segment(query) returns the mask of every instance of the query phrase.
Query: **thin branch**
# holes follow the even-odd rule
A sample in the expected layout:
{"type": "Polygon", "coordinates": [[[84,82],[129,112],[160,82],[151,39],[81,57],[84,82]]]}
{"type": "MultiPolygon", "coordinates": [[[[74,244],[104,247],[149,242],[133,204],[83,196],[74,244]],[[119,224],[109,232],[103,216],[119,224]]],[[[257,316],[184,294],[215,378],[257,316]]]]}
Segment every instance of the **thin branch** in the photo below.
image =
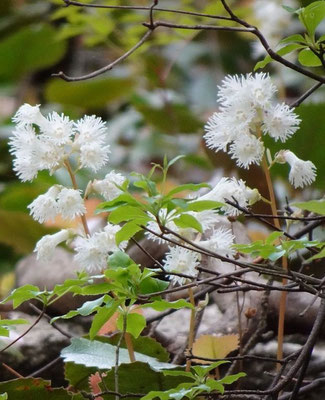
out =
{"type": "Polygon", "coordinates": [[[319,88],[324,84],[320,82],[319,82],[317,83],[304,93],[304,94],[291,104],[290,103],[290,107],[297,107],[306,99],[319,88]]]}
{"type": "Polygon", "coordinates": [[[254,33],[254,28],[250,28],[230,27],[226,26],[206,25],[200,25],[202,24],[194,25],[189,25],[172,23],[165,21],[157,21],[152,25],[149,23],[143,23],[142,25],[149,28],[154,29],[158,28],[159,27],[164,27],[176,29],[195,30],[205,30],[222,31],[239,32],[243,32],[254,33]]]}
{"type": "Polygon", "coordinates": [[[5,347],[2,350],[1,348],[0,354],[2,353],[13,345],[17,342],[23,337],[31,331],[38,323],[42,318],[44,314],[44,309],[33,323],[24,333],[19,336],[13,341],[5,347]]]}
{"type": "Polygon", "coordinates": [[[69,76],[62,72],[52,74],[53,77],[58,77],[68,82],[71,82],[87,80],[98,76],[108,71],[113,69],[116,65],[126,59],[145,43],[148,38],[149,38],[153,31],[152,29],[149,29],[141,39],[128,51],[111,63],[102,68],[85,75],[76,77],[69,76]]]}
{"type": "MultiPolygon", "coordinates": [[[[89,8],[112,9],[128,10],[149,11],[151,7],[139,6],[117,5],[110,5],[88,4],[76,1],[68,0],[61,0],[68,6],[76,6],[89,8]]],[[[188,11],[182,10],[170,9],[154,7],[156,11],[170,13],[195,16],[206,18],[216,19],[229,21],[233,20],[231,18],[224,16],[188,11]]]]}

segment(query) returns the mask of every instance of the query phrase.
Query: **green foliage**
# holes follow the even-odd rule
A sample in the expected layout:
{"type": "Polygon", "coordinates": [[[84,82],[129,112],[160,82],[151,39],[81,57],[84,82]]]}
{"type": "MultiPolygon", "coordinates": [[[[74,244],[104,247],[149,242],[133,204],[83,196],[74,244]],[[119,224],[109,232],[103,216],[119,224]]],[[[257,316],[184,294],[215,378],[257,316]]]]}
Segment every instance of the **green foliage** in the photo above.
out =
{"type": "MultiPolygon", "coordinates": [[[[0,336],[2,336],[9,337],[9,333],[10,331],[9,327],[16,325],[23,324],[27,324],[28,322],[27,320],[23,319],[1,319],[0,317],[0,336]]],[[[0,398],[1,400],[1,396],[0,398]]]]}
{"type": "MultiPolygon", "coordinates": [[[[298,60],[300,64],[306,67],[317,67],[322,66],[323,52],[321,47],[323,39],[323,36],[316,40],[315,37],[315,32],[317,28],[324,19],[325,17],[325,2],[322,0],[320,1],[316,1],[310,4],[306,7],[303,7],[297,10],[294,10],[288,7],[284,7],[289,11],[298,14],[300,21],[307,31],[304,35],[298,34],[291,35],[281,40],[280,45],[286,45],[280,48],[277,52],[281,57],[299,49],[298,56],[298,60]]],[[[255,70],[263,68],[273,60],[269,55],[255,65],[255,70]]]]}
{"type": "Polygon", "coordinates": [[[180,400],[184,398],[193,399],[201,394],[215,392],[223,394],[224,392],[224,385],[234,383],[240,378],[246,375],[245,372],[227,376],[222,379],[216,380],[208,377],[208,374],[214,369],[227,362],[228,361],[219,361],[205,367],[201,366],[196,366],[192,367],[191,372],[182,371],[165,371],[163,372],[165,376],[175,376],[188,378],[193,382],[183,382],[176,387],[166,391],[150,391],[147,395],[142,398],[142,400],[151,400],[157,398],[164,400],[175,399],[180,400]]]}
{"type": "MultiPolygon", "coordinates": [[[[0,392],[6,392],[9,399],[20,400],[34,400],[39,399],[60,400],[82,400],[83,396],[80,394],[75,394],[68,391],[62,388],[53,388],[50,381],[47,381],[40,378],[20,378],[9,381],[0,383],[0,392]]],[[[4,396],[3,399],[7,399],[4,396]]]]}
{"type": "Polygon", "coordinates": [[[313,200],[305,202],[298,202],[292,203],[292,205],[301,209],[316,213],[316,214],[325,215],[325,200],[321,199],[322,200],[313,200]]]}
{"type": "Polygon", "coordinates": [[[59,103],[65,105],[91,109],[104,107],[107,104],[115,101],[128,95],[132,92],[134,85],[134,81],[129,78],[108,77],[110,78],[102,78],[91,80],[84,82],[66,82],[59,79],[52,80],[47,86],[45,92],[46,99],[50,102],[59,103]]]}
{"type": "Polygon", "coordinates": [[[298,250],[309,248],[319,244],[319,242],[315,241],[310,241],[305,237],[301,239],[297,240],[281,240],[279,244],[279,240],[283,234],[282,232],[272,232],[266,240],[260,240],[253,242],[249,244],[237,244],[233,246],[237,250],[242,253],[251,254],[252,257],[261,257],[264,259],[268,259],[272,261],[276,261],[285,255],[288,256],[298,250]]]}
{"type": "Polygon", "coordinates": [[[40,289],[36,286],[27,284],[18,288],[13,290],[11,294],[6,298],[2,300],[0,304],[2,304],[12,300],[13,304],[13,307],[16,308],[24,302],[28,300],[35,299],[40,300],[38,301],[44,302],[46,299],[46,294],[49,292],[44,291],[40,291],[40,289]]]}
{"type": "MultiPolygon", "coordinates": [[[[116,347],[96,340],[91,341],[83,338],[73,338],[69,346],[62,350],[61,355],[64,358],[65,362],[72,362],[83,365],[87,367],[95,367],[99,369],[112,369],[115,365],[115,361],[116,347]]],[[[135,357],[137,361],[139,361],[150,364],[151,368],[155,370],[167,369],[177,367],[174,365],[159,361],[154,358],[135,352],[135,357]]],[[[120,348],[120,362],[121,364],[129,362],[129,355],[126,349],[120,348]]]]}
{"type": "Polygon", "coordinates": [[[34,71],[50,67],[61,59],[65,53],[66,49],[66,45],[64,41],[57,41],[55,38],[56,33],[53,27],[46,23],[41,23],[22,28],[1,41],[0,46],[0,59],[7,62],[0,62],[0,81],[8,80],[13,81],[18,78],[21,78],[34,71]]]}

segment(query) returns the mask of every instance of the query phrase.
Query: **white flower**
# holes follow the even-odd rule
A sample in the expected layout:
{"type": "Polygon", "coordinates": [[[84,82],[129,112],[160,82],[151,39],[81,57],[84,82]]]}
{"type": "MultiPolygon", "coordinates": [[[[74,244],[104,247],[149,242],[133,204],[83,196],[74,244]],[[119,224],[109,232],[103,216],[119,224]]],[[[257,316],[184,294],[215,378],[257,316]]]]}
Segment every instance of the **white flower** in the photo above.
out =
{"type": "Polygon", "coordinates": [[[123,192],[115,185],[121,186],[125,180],[126,178],[121,174],[114,171],[109,172],[111,173],[106,174],[105,178],[102,180],[94,180],[92,184],[92,189],[102,195],[105,199],[105,200],[109,201],[113,199],[123,192]]]}
{"type": "Polygon", "coordinates": [[[296,188],[301,187],[312,184],[316,178],[316,168],[314,164],[310,161],[304,161],[300,159],[292,152],[288,150],[282,150],[275,156],[275,161],[279,163],[283,163],[287,162],[291,167],[289,175],[289,180],[292,185],[296,188]]]}
{"type": "Polygon", "coordinates": [[[57,199],[57,203],[58,209],[64,219],[73,219],[78,216],[85,214],[86,210],[84,203],[79,190],[63,188],[58,195],[57,199]]]}
{"type": "MultiPolygon", "coordinates": [[[[244,208],[255,203],[254,202],[258,201],[260,197],[257,195],[258,191],[253,191],[246,186],[244,181],[240,180],[237,181],[235,178],[222,178],[213,189],[209,192],[199,197],[194,201],[205,200],[209,200],[216,201],[224,203],[226,199],[233,202],[237,202],[239,206],[244,207],[244,208]],[[251,196],[253,192],[255,195],[251,196]]],[[[236,208],[227,204],[220,209],[226,214],[232,216],[240,215],[240,211],[236,208]]]]}
{"type": "Polygon", "coordinates": [[[221,112],[218,113],[214,113],[209,119],[205,127],[206,134],[205,132],[204,138],[208,147],[217,151],[221,150],[226,152],[227,146],[232,140],[233,136],[233,131],[231,130],[226,122],[226,114],[221,112]]]}
{"type": "Polygon", "coordinates": [[[86,167],[92,169],[95,173],[101,168],[108,162],[110,150],[109,151],[110,145],[105,146],[99,142],[93,141],[95,142],[89,142],[85,144],[80,146],[80,163],[81,167],[86,167]]]}
{"type": "Polygon", "coordinates": [[[107,130],[106,125],[101,118],[95,116],[95,115],[90,116],[86,116],[74,123],[74,128],[77,134],[77,142],[81,145],[88,143],[93,143],[94,141],[104,143],[107,130]]]}
{"type": "Polygon", "coordinates": [[[220,216],[217,211],[213,210],[203,210],[205,211],[195,212],[187,212],[194,217],[195,217],[202,226],[203,231],[206,231],[214,227],[217,222],[220,221],[220,216]]]}
{"type": "Polygon", "coordinates": [[[252,163],[259,165],[262,159],[264,152],[264,146],[261,140],[253,135],[249,134],[239,136],[231,145],[229,150],[229,154],[231,154],[231,158],[236,160],[236,164],[240,167],[248,169],[248,168],[252,163]]]}
{"type": "Polygon", "coordinates": [[[264,134],[268,133],[275,141],[279,140],[282,142],[284,142],[289,138],[299,129],[299,125],[301,121],[290,107],[283,103],[271,107],[265,110],[263,118],[263,132],[264,134]]]}
{"type": "MultiPolygon", "coordinates": [[[[167,253],[164,262],[164,269],[168,272],[180,273],[194,277],[198,274],[196,268],[200,263],[200,255],[197,253],[181,247],[171,247],[167,253]]],[[[171,275],[170,278],[173,283],[182,285],[182,284],[186,283],[187,279],[188,278],[171,275]]]]}
{"type": "Polygon", "coordinates": [[[42,130],[45,135],[55,144],[60,145],[69,143],[73,134],[74,134],[73,129],[73,121],[70,121],[69,117],[68,117],[63,114],[59,115],[56,111],[51,114],[47,116],[47,124],[42,130]]]}
{"type": "MultiPolygon", "coordinates": [[[[165,208],[160,209],[158,214],[161,224],[174,232],[179,233],[177,225],[173,222],[173,218],[175,218],[175,211],[168,213],[168,210],[165,208]]],[[[166,240],[161,238],[157,236],[163,234],[157,222],[153,220],[147,223],[146,227],[155,233],[152,233],[146,230],[145,234],[150,240],[155,241],[159,243],[166,243],[166,240]]],[[[169,238],[176,239],[176,237],[171,234],[166,234],[165,232],[164,237],[169,238]]],[[[154,219],[154,215],[149,212],[148,211],[148,215],[154,219]]]]}
{"type": "Polygon", "coordinates": [[[247,82],[247,95],[254,106],[257,107],[263,108],[268,105],[271,100],[273,95],[276,93],[277,89],[270,78],[269,74],[263,73],[257,73],[253,75],[249,73],[246,78],[247,82]]]}
{"type": "Polygon", "coordinates": [[[232,105],[238,101],[243,101],[243,99],[247,98],[247,82],[246,78],[242,75],[240,76],[236,75],[232,76],[233,75],[229,75],[225,77],[220,86],[217,86],[218,90],[218,101],[222,106],[226,107],[232,105]]]}
{"type": "Polygon", "coordinates": [[[72,231],[68,229],[64,229],[52,235],[46,235],[41,239],[37,243],[34,251],[37,252],[37,259],[39,260],[48,261],[53,257],[56,246],[61,243],[69,239],[72,235],[72,231]]]}
{"type": "Polygon", "coordinates": [[[22,181],[31,181],[36,177],[38,172],[41,168],[39,161],[39,159],[36,154],[35,150],[39,145],[35,130],[31,125],[25,125],[23,126],[18,126],[14,131],[12,136],[9,141],[10,151],[13,155],[15,157],[13,163],[14,169],[19,177],[22,181]]]}
{"type": "Polygon", "coordinates": [[[219,229],[214,230],[212,234],[208,240],[202,241],[199,242],[199,245],[208,249],[209,250],[226,257],[234,257],[235,251],[231,246],[233,245],[235,237],[229,229],[221,228],[217,228],[219,229]]]}
{"type": "Polygon", "coordinates": [[[42,126],[46,123],[46,119],[42,114],[40,111],[40,105],[32,106],[26,103],[20,107],[13,118],[12,117],[13,122],[17,123],[18,126],[28,125],[35,124],[42,126]]]}
{"type": "Polygon", "coordinates": [[[54,185],[44,194],[37,197],[28,207],[30,210],[30,214],[32,215],[33,219],[41,223],[42,223],[48,220],[54,220],[58,213],[58,208],[57,204],[56,199],[61,189],[58,185],[54,185]]]}
{"type": "Polygon", "coordinates": [[[107,267],[107,261],[109,253],[125,248],[128,242],[122,242],[118,248],[115,241],[115,235],[120,229],[119,225],[113,226],[115,225],[108,224],[103,230],[85,238],[78,238],[77,245],[75,249],[76,252],[75,259],[82,267],[90,273],[96,273],[101,271],[107,267]]]}
{"type": "Polygon", "coordinates": [[[54,143],[43,135],[39,135],[38,139],[34,150],[35,156],[39,161],[39,170],[49,169],[51,175],[59,168],[62,166],[66,155],[63,146],[60,146],[54,143]]]}

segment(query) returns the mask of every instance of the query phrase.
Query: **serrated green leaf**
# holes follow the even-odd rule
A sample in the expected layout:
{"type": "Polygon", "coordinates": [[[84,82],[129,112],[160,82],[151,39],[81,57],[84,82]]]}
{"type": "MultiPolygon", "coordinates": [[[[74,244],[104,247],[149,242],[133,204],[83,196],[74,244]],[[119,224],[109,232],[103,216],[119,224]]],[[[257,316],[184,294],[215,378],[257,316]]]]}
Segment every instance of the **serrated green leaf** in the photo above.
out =
{"type": "MultiPolygon", "coordinates": [[[[126,319],[127,317],[126,324],[126,332],[130,333],[134,338],[138,338],[141,333],[146,326],[146,319],[141,315],[137,313],[128,313],[126,319]]],[[[117,322],[117,326],[120,331],[124,330],[123,329],[123,315],[121,314],[118,319],[117,322]]]]}
{"type": "Polygon", "coordinates": [[[0,383],[0,392],[7,392],[9,400],[36,400],[40,399],[55,400],[82,400],[83,398],[81,394],[75,394],[68,391],[62,388],[55,388],[51,386],[51,382],[40,378],[20,378],[0,383]]]}
{"type": "MultiPolygon", "coordinates": [[[[65,362],[72,362],[90,367],[96,367],[99,369],[109,369],[115,366],[115,359],[116,347],[106,343],[102,343],[96,340],[92,341],[82,338],[71,338],[71,345],[62,350],[61,355],[65,360],[65,362]]],[[[135,352],[135,356],[136,360],[146,363],[149,363],[152,368],[156,370],[175,368],[175,365],[161,362],[158,361],[154,358],[135,352]]],[[[120,349],[120,363],[129,363],[129,358],[128,351],[125,349],[120,349]]]]}
{"type": "MultiPolygon", "coordinates": [[[[130,222],[125,223],[121,229],[117,232],[115,236],[116,244],[119,245],[122,241],[127,241],[132,238],[135,234],[143,230],[143,228],[133,221],[128,221],[130,222]]],[[[142,223],[140,220],[140,224],[142,223]]]]}
{"type": "Polygon", "coordinates": [[[292,203],[292,205],[301,209],[316,213],[321,215],[325,215],[325,200],[310,200],[312,201],[302,202],[298,202],[292,203]]]}
{"type": "Polygon", "coordinates": [[[180,217],[176,218],[173,219],[173,221],[178,227],[183,228],[192,228],[196,230],[201,233],[203,232],[202,226],[200,222],[193,216],[189,214],[181,214],[180,217]]]}
{"type": "Polygon", "coordinates": [[[321,66],[322,64],[320,59],[308,48],[301,50],[298,55],[298,60],[302,66],[313,67],[321,66]]]}

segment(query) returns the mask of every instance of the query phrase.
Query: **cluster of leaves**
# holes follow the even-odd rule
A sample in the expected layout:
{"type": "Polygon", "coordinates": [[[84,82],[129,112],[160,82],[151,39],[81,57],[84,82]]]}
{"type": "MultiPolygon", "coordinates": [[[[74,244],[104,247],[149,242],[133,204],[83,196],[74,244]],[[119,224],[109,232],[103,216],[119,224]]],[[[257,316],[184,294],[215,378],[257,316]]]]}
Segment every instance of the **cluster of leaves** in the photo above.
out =
{"type": "MultiPolygon", "coordinates": [[[[291,35],[281,40],[279,44],[282,47],[276,52],[280,55],[283,56],[298,50],[298,60],[300,64],[306,67],[315,67],[324,66],[325,61],[324,56],[325,35],[322,35],[316,38],[316,30],[325,17],[325,2],[321,0],[320,1],[316,1],[305,7],[300,8],[296,10],[286,6],[287,11],[298,15],[299,19],[306,31],[304,34],[297,34],[291,35]]],[[[255,67],[255,69],[263,68],[272,61],[271,56],[266,56],[263,61],[258,62],[255,67]]]]}

